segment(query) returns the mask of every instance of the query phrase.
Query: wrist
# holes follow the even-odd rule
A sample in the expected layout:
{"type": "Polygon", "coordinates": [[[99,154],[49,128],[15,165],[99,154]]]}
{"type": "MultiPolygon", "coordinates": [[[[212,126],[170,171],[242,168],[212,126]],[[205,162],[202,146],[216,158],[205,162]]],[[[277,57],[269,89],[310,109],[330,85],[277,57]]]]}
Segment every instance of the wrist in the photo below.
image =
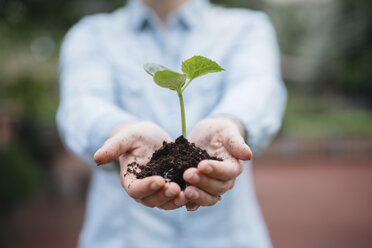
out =
{"type": "Polygon", "coordinates": [[[138,122],[136,121],[130,121],[122,123],[121,123],[115,127],[111,133],[111,137],[115,135],[120,132],[129,132],[127,131],[134,129],[132,128],[138,124],[138,122]]]}
{"type": "Polygon", "coordinates": [[[213,118],[216,119],[227,121],[231,123],[235,126],[242,137],[243,137],[245,141],[247,137],[247,131],[242,123],[238,120],[232,117],[223,115],[225,116],[220,116],[213,118]]]}

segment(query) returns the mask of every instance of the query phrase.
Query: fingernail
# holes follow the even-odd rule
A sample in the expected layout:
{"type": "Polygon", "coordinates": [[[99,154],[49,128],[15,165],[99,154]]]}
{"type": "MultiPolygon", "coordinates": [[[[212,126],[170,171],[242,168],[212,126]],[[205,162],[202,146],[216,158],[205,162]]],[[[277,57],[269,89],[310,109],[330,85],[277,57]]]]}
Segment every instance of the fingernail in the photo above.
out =
{"type": "Polygon", "coordinates": [[[196,200],[199,198],[199,193],[197,191],[193,191],[190,196],[191,199],[196,200]]]}
{"type": "Polygon", "coordinates": [[[192,208],[186,209],[189,211],[194,211],[198,209],[198,205],[193,206],[192,208]]]}
{"type": "Polygon", "coordinates": [[[191,180],[190,178],[191,183],[198,183],[200,180],[200,176],[199,175],[195,173],[191,178],[191,180]]]}
{"type": "Polygon", "coordinates": [[[165,196],[168,197],[172,197],[173,196],[172,192],[168,189],[166,189],[164,193],[165,196]]]}
{"type": "Polygon", "coordinates": [[[150,185],[150,189],[152,190],[156,190],[160,188],[160,185],[158,183],[154,182],[150,185]]]}
{"type": "Polygon", "coordinates": [[[204,172],[205,174],[209,174],[212,173],[212,169],[213,170],[211,166],[207,165],[206,167],[205,165],[204,172]]]}

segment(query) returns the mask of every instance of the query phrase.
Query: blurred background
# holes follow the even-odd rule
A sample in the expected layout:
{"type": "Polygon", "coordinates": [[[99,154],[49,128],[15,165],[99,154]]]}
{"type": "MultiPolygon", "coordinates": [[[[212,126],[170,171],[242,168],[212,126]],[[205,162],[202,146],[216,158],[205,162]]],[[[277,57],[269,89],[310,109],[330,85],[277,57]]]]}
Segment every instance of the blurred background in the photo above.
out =
{"type": "MultiPolygon", "coordinates": [[[[284,248],[315,248],[372,247],[372,16],[372,2],[368,0],[213,0],[214,4],[230,7],[239,7],[262,10],[269,14],[276,29],[282,54],[282,71],[289,93],[288,105],[281,131],[272,144],[255,159],[254,179],[258,197],[275,247],[284,248]]],[[[123,5],[124,0],[0,0],[0,223],[0,247],[75,247],[84,214],[84,203],[90,176],[90,170],[64,149],[58,137],[55,124],[55,115],[58,102],[58,58],[61,41],[68,28],[85,15],[100,12],[109,12],[123,5]]]]}

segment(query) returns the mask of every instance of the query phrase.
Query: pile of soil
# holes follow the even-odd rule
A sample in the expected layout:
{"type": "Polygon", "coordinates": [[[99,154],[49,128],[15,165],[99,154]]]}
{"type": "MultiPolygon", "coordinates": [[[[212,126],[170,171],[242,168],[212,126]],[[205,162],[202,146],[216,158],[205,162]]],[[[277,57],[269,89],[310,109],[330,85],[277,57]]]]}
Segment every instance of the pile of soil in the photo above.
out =
{"type": "Polygon", "coordinates": [[[162,147],[153,153],[150,161],[145,165],[141,165],[135,162],[128,164],[127,173],[133,173],[137,179],[140,179],[151,176],[158,175],[162,176],[168,182],[175,182],[184,190],[188,184],[184,181],[183,176],[184,171],[192,167],[196,167],[201,160],[209,159],[223,161],[219,158],[210,156],[206,151],[198,147],[193,143],[190,142],[182,136],[177,138],[175,142],[164,142],[162,147]]]}

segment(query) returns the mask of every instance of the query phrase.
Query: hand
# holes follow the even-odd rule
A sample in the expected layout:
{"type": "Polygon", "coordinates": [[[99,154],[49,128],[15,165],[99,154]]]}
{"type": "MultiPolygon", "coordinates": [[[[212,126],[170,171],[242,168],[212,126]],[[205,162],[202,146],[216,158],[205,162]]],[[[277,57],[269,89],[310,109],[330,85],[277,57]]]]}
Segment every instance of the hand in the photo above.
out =
{"type": "Polygon", "coordinates": [[[244,166],[242,160],[247,160],[251,159],[252,155],[250,148],[246,145],[243,138],[244,130],[242,126],[236,121],[227,117],[217,117],[219,118],[204,119],[197,124],[189,136],[189,141],[194,143],[199,147],[206,150],[210,155],[223,159],[223,161],[209,160],[204,160],[199,163],[197,168],[190,168],[184,172],[183,176],[184,180],[192,184],[185,189],[185,196],[189,201],[186,206],[188,210],[195,210],[200,206],[212,206],[219,200],[220,196],[233,187],[237,176],[243,171],[244,166]]]}
{"type": "Polygon", "coordinates": [[[135,175],[131,174],[124,176],[127,171],[127,165],[133,162],[141,164],[146,164],[151,158],[153,152],[162,146],[163,141],[172,141],[168,134],[155,124],[150,122],[145,122],[131,123],[133,122],[120,125],[112,132],[111,136],[95,154],[93,159],[99,164],[104,164],[119,159],[120,167],[120,176],[122,185],[128,194],[138,202],[149,207],[157,207],[166,210],[176,209],[186,204],[187,201],[183,191],[182,193],[179,185],[173,182],[166,183],[163,177],[159,176],[153,176],[142,179],[137,179],[135,175]]]}

